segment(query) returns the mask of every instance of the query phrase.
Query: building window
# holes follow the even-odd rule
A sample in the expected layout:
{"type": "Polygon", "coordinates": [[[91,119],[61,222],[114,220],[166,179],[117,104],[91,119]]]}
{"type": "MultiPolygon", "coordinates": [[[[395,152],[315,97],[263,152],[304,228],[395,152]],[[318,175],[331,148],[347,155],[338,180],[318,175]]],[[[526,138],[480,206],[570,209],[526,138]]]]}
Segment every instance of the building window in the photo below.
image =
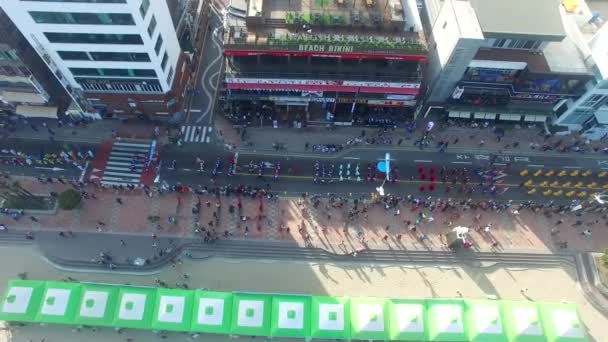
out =
{"type": "Polygon", "coordinates": [[[140,35],[132,34],[99,34],[77,33],[47,32],[43,32],[50,43],[63,43],[86,44],[108,44],[131,45],[144,45],[140,35]]]}
{"type": "Polygon", "coordinates": [[[151,39],[153,35],[156,27],[157,25],[157,23],[155,17],[156,16],[152,16],[152,18],[150,22],[147,30],[150,37],[151,39]]]}
{"type": "Polygon", "coordinates": [[[96,61],[115,61],[138,62],[150,62],[149,54],[145,53],[139,53],[117,52],[90,52],[92,59],[96,61]]]}
{"type": "Polygon", "coordinates": [[[31,11],[30,14],[34,21],[39,24],[72,24],[95,25],[136,25],[131,14],[125,13],[79,13],[51,12],[31,11]]]}
{"type": "Polygon", "coordinates": [[[174,71],[173,67],[170,67],[169,72],[167,76],[167,79],[166,80],[168,85],[171,86],[171,83],[174,71]]]}
{"type": "Polygon", "coordinates": [[[165,70],[168,59],[168,56],[167,52],[165,52],[162,59],[161,66],[161,67],[163,71],[165,70]]]}
{"type": "Polygon", "coordinates": [[[89,55],[85,52],[77,51],[58,51],[59,56],[64,60],[91,60],[89,55]]]}
{"type": "Polygon", "coordinates": [[[504,46],[507,40],[505,39],[496,39],[493,45],[493,47],[497,47],[500,48],[504,46]]]}
{"type": "Polygon", "coordinates": [[[92,76],[115,77],[152,77],[156,78],[156,72],[152,69],[127,69],[105,68],[69,68],[73,75],[78,76],[92,76]]]}
{"type": "Polygon", "coordinates": [[[20,0],[22,1],[26,1],[47,2],[54,2],[73,3],[102,3],[121,4],[125,4],[127,0],[20,0]]]}
{"type": "Polygon", "coordinates": [[[159,55],[159,53],[162,47],[163,41],[162,37],[159,33],[159,35],[156,41],[155,46],[154,48],[157,55],[159,55]]]}
{"type": "Polygon", "coordinates": [[[15,51],[14,50],[11,50],[7,51],[0,51],[0,60],[4,60],[15,61],[19,59],[15,51]]]}
{"type": "Polygon", "coordinates": [[[142,18],[145,18],[149,8],[150,4],[149,0],[142,0],[142,2],[139,8],[139,12],[140,12],[142,18]]]}
{"type": "Polygon", "coordinates": [[[592,95],[584,101],[581,105],[582,106],[596,109],[600,107],[606,102],[607,98],[607,96],[596,94],[598,95],[592,95]]]}

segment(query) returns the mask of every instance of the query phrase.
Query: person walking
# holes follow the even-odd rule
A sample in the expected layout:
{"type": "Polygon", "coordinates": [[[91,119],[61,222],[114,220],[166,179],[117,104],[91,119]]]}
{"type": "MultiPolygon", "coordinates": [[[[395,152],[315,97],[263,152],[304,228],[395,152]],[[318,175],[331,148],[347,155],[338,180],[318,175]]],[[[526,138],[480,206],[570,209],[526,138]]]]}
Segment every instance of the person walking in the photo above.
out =
{"type": "Polygon", "coordinates": [[[123,203],[122,199],[119,197],[117,198],[116,199],[116,203],[118,203],[120,205],[124,204],[123,203]]]}

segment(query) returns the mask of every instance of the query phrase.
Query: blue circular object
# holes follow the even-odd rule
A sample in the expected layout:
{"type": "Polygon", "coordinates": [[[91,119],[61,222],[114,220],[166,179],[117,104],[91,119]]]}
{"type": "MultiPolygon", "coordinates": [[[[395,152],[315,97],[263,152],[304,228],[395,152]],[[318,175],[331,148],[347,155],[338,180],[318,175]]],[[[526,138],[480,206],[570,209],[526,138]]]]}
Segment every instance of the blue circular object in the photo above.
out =
{"type": "Polygon", "coordinates": [[[385,173],[387,169],[386,164],[386,162],[382,161],[381,161],[377,163],[377,167],[378,171],[385,173]]]}

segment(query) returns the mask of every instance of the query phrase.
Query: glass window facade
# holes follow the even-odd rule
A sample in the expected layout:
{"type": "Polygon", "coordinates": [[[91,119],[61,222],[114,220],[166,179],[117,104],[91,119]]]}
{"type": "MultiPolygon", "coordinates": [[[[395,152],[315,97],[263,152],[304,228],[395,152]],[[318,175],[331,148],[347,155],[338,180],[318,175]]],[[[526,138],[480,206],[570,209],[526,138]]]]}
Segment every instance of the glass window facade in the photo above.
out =
{"type": "Polygon", "coordinates": [[[63,60],[90,60],[90,56],[85,52],[77,51],[56,51],[63,60]]]}
{"type": "Polygon", "coordinates": [[[156,72],[152,69],[127,69],[105,68],[69,68],[73,75],[78,76],[90,76],[113,77],[152,77],[156,78],[156,72]]]}
{"type": "Polygon", "coordinates": [[[161,66],[161,67],[163,70],[164,71],[166,67],[168,59],[168,56],[167,52],[165,52],[162,59],[161,66]]]}
{"type": "Polygon", "coordinates": [[[138,62],[150,62],[149,54],[145,53],[131,53],[109,52],[90,52],[92,59],[96,61],[115,61],[138,62]]]}
{"type": "Polygon", "coordinates": [[[154,33],[155,29],[157,25],[156,19],[153,15],[152,18],[148,26],[147,30],[150,37],[152,37],[154,33]]]}
{"type": "Polygon", "coordinates": [[[162,48],[163,40],[161,35],[159,35],[157,39],[155,44],[155,48],[154,48],[157,55],[159,55],[161,48],[162,48]]]}
{"type": "Polygon", "coordinates": [[[135,25],[133,17],[128,13],[96,13],[76,12],[72,13],[64,12],[53,12],[31,11],[29,13],[35,22],[41,24],[71,24],[94,25],[135,25]]]}
{"type": "Polygon", "coordinates": [[[99,34],[77,33],[49,32],[45,32],[44,34],[51,43],[62,43],[85,44],[109,44],[132,45],[144,45],[140,35],[132,34],[99,34]]]}
{"type": "Polygon", "coordinates": [[[110,61],[133,62],[150,62],[149,54],[145,53],[132,53],[110,52],[93,52],[71,51],[58,51],[59,56],[64,60],[74,60],[97,61],[110,61]]]}
{"type": "Polygon", "coordinates": [[[170,67],[169,74],[168,72],[167,78],[166,80],[169,85],[170,86],[171,86],[171,82],[173,77],[174,70],[173,67],[170,67]]]}
{"type": "Polygon", "coordinates": [[[77,77],[76,80],[86,92],[99,92],[114,93],[118,92],[123,93],[162,93],[162,87],[157,79],[123,79],[101,78],[77,77]]]}
{"type": "Polygon", "coordinates": [[[148,11],[150,5],[150,1],[148,0],[142,0],[142,2],[139,8],[139,11],[142,18],[145,18],[148,11]]]}

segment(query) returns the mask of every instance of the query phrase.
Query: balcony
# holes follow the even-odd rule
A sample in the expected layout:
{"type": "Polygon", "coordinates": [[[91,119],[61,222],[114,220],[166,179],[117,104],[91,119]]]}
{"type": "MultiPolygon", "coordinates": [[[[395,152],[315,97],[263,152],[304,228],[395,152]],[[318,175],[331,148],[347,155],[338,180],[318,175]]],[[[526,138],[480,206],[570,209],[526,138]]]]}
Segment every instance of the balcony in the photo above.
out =
{"type": "Polygon", "coordinates": [[[425,43],[419,39],[418,34],[413,32],[397,35],[362,35],[338,33],[320,33],[316,34],[302,33],[291,33],[287,30],[258,31],[253,32],[244,27],[231,27],[225,37],[225,50],[238,50],[268,52],[306,53],[333,55],[351,54],[368,55],[401,56],[416,56],[425,57],[421,60],[426,60],[427,51],[425,43]]]}

